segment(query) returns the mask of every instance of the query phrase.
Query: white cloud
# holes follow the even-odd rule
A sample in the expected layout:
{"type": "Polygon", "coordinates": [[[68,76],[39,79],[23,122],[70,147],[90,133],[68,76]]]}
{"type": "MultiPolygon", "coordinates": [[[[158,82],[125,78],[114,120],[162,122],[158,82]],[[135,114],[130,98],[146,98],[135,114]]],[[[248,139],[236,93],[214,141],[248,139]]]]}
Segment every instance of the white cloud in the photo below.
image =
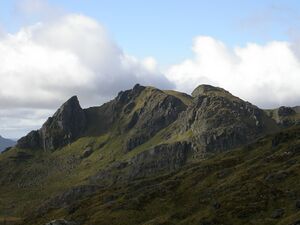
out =
{"type": "MultiPolygon", "coordinates": [[[[193,47],[194,57],[169,67],[164,76],[158,67],[156,60],[152,57],[141,59],[126,54],[111,38],[101,24],[86,16],[75,14],[56,17],[43,23],[38,23],[32,26],[25,26],[15,34],[10,34],[3,31],[0,37],[0,125],[0,134],[12,137],[22,135],[34,128],[40,127],[43,121],[55,111],[57,107],[72,95],[78,95],[83,106],[99,105],[116,95],[118,91],[130,88],[136,83],[156,86],[160,88],[176,88],[181,91],[190,92],[199,84],[206,83],[223,87],[238,96],[262,107],[273,107],[281,105],[293,105],[300,104],[300,67],[298,50],[295,43],[281,42],[276,41],[261,45],[250,43],[242,47],[229,48],[223,43],[211,37],[202,36],[195,38],[193,47]]],[[[38,4],[35,8],[23,9],[23,11],[33,10],[40,11],[38,4]]]]}
{"type": "Polygon", "coordinates": [[[198,36],[194,42],[193,51],[195,55],[193,59],[188,59],[176,65],[172,65],[166,72],[167,77],[176,84],[177,89],[184,91],[191,92],[198,84],[205,83],[223,87],[238,96],[262,107],[276,107],[282,105],[295,105],[300,103],[300,63],[298,58],[294,52],[291,44],[287,42],[281,42],[275,41],[262,45],[250,43],[243,47],[229,48],[222,42],[206,36],[198,36]]]}
{"type": "MultiPolygon", "coordinates": [[[[172,84],[160,73],[153,58],[148,58],[140,60],[123,52],[121,48],[109,37],[105,29],[93,19],[80,15],[73,14],[60,17],[51,22],[37,24],[33,26],[23,28],[15,34],[6,34],[0,38],[0,82],[1,86],[0,93],[0,112],[9,109],[19,111],[20,121],[24,126],[29,123],[22,123],[22,110],[29,109],[39,111],[43,109],[53,110],[72,95],[77,94],[84,106],[99,105],[117,94],[119,90],[131,88],[136,83],[157,86],[163,88],[171,88],[172,84]]],[[[39,120],[35,123],[37,127],[41,125],[39,120]]],[[[0,133],[5,130],[0,128],[0,133]]]]}

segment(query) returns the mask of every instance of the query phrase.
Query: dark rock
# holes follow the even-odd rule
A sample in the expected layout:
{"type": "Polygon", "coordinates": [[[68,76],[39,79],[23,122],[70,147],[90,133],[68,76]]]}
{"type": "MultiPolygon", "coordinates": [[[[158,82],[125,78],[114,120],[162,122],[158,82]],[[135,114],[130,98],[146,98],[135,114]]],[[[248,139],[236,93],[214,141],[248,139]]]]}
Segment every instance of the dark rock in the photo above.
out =
{"type": "Polygon", "coordinates": [[[191,150],[191,144],[186,142],[178,142],[173,144],[167,144],[159,145],[147,151],[145,151],[131,158],[129,163],[131,166],[129,174],[131,178],[145,177],[147,176],[165,172],[171,172],[176,170],[182,167],[186,162],[188,154],[191,150]]]}
{"type": "Polygon", "coordinates": [[[296,221],[289,225],[300,225],[300,220],[298,220],[296,221]]]}
{"type": "Polygon", "coordinates": [[[186,109],[186,106],[180,99],[170,95],[168,95],[161,91],[157,89],[147,89],[147,91],[151,93],[146,98],[143,107],[138,111],[134,112],[130,121],[127,126],[127,130],[131,130],[128,138],[124,146],[126,152],[131,150],[140,145],[144,143],[157,133],[160,130],[166,127],[175,121],[178,117],[180,113],[186,109]]]}
{"type": "Polygon", "coordinates": [[[40,130],[31,132],[26,136],[20,139],[17,144],[17,147],[22,148],[30,148],[32,149],[41,148],[45,150],[54,150],[58,148],[66,145],[77,139],[83,132],[86,126],[86,121],[85,114],[82,108],[80,107],[79,102],[76,96],[73,96],[57,110],[55,114],[46,121],[40,130]]]}
{"type": "Polygon", "coordinates": [[[279,108],[278,111],[278,116],[282,117],[287,116],[293,115],[297,113],[295,111],[294,109],[290,107],[285,107],[283,106],[279,108]]]}
{"type": "Polygon", "coordinates": [[[214,203],[213,201],[213,208],[216,209],[220,209],[221,205],[219,202],[215,201],[214,203]]]}
{"type": "Polygon", "coordinates": [[[277,131],[278,129],[277,123],[267,116],[264,111],[255,106],[232,95],[223,89],[205,85],[201,85],[193,91],[194,104],[190,105],[180,116],[176,122],[177,126],[181,133],[192,131],[192,138],[195,148],[207,153],[226,150],[240,146],[251,142],[257,138],[262,136],[268,133],[277,131]]]}
{"type": "Polygon", "coordinates": [[[42,146],[45,150],[50,149],[48,150],[53,150],[59,147],[69,144],[81,135],[86,126],[86,120],[84,112],[82,108],[80,107],[79,102],[76,96],[74,96],[71,98],[59,108],[53,116],[48,119],[39,132],[41,137],[42,142],[42,146]]]}
{"type": "Polygon", "coordinates": [[[287,178],[289,175],[289,173],[285,171],[277,171],[279,172],[268,174],[265,178],[265,180],[269,182],[280,182],[287,178]]]}
{"type": "Polygon", "coordinates": [[[297,200],[295,205],[297,209],[300,209],[300,200],[297,200]]]}
{"type": "Polygon", "coordinates": [[[271,216],[272,218],[276,219],[281,218],[284,214],[285,210],[283,209],[277,209],[275,210],[274,210],[271,216]]]}
{"type": "Polygon", "coordinates": [[[187,159],[190,152],[191,154],[191,144],[187,142],[179,142],[171,144],[164,144],[156,146],[155,147],[140,153],[132,158],[127,162],[116,162],[112,163],[109,167],[101,171],[95,176],[91,177],[91,182],[105,184],[105,182],[111,183],[128,181],[140,178],[147,177],[159,174],[168,173],[175,171],[179,169],[186,164],[187,159]],[[118,172],[116,173],[116,169],[118,172]]]}
{"type": "Polygon", "coordinates": [[[90,156],[93,152],[93,151],[92,147],[86,147],[81,157],[82,158],[86,158],[90,156]]]}
{"type": "Polygon", "coordinates": [[[31,131],[30,133],[18,140],[17,145],[17,147],[22,148],[32,149],[41,148],[41,142],[40,138],[39,131],[31,131]]]}

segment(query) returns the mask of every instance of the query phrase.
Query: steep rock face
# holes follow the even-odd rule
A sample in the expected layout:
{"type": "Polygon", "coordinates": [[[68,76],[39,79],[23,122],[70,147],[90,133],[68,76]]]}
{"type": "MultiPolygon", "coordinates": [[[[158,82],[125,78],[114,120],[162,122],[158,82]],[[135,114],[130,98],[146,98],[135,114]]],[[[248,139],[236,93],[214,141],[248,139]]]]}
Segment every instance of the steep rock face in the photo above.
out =
{"type": "Polygon", "coordinates": [[[18,140],[17,145],[18,146],[16,147],[23,148],[33,149],[41,147],[41,142],[40,138],[39,131],[32,131],[25,136],[18,140]]]}
{"type": "Polygon", "coordinates": [[[128,116],[132,111],[136,104],[136,100],[146,88],[146,87],[137,84],[132,89],[124,91],[119,92],[116,98],[98,107],[93,107],[84,109],[87,119],[87,135],[100,135],[108,132],[115,128],[117,133],[123,133],[125,125],[120,122],[125,119],[124,117],[128,116]],[[118,127],[113,125],[118,124],[118,127]]]}
{"type": "Polygon", "coordinates": [[[40,130],[31,132],[26,136],[19,140],[17,146],[21,148],[42,148],[45,150],[52,150],[70,143],[80,136],[83,132],[86,126],[86,121],[85,114],[83,110],[80,106],[79,102],[76,96],[73,96],[58,109],[52,117],[49,117],[40,130]]]}
{"type": "Polygon", "coordinates": [[[183,141],[184,142],[177,142],[170,144],[163,144],[155,146],[145,151],[138,154],[127,161],[115,162],[105,169],[101,171],[94,176],[90,179],[92,183],[97,183],[103,185],[103,184],[128,181],[140,178],[143,178],[156,175],[173,172],[179,169],[186,164],[189,154],[192,154],[192,150],[191,143],[183,141]]]}
{"type": "Polygon", "coordinates": [[[127,152],[144,143],[157,133],[159,131],[174,122],[178,117],[180,113],[184,111],[187,107],[180,99],[172,95],[167,94],[161,90],[151,87],[145,87],[137,84],[132,89],[120,92],[116,98],[109,102],[99,107],[95,107],[87,109],[85,111],[87,118],[88,135],[100,135],[108,132],[109,131],[125,137],[124,139],[123,148],[125,152],[127,152]]]}
{"type": "Polygon", "coordinates": [[[86,126],[86,120],[84,112],[80,105],[78,100],[76,96],[74,96],[71,98],[59,108],[53,116],[49,118],[39,131],[42,142],[42,146],[44,149],[48,149],[52,150],[70,143],[80,136],[83,132],[86,126]]]}
{"type": "Polygon", "coordinates": [[[156,146],[149,150],[141,153],[132,158],[129,162],[131,166],[129,174],[130,174],[130,178],[134,178],[147,177],[147,176],[162,173],[175,171],[185,165],[188,159],[188,154],[192,152],[191,143],[187,142],[177,142],[170,144],[164,144],[156,146]]]}
{"type": "Polygon", "coordinates": [[[214,87],[207,85],[201,85],[193,91],[194,103],[183,113],[178,121],[178,127],[180,127],[180,132],[186,132],[191,129],[193,135],[191,138],[195,145],[195,149],[206,152],[220,151],[236,147],[251,141],[263,134],[277,130],[277,126],[271,119],[266,116],[264,112],[257,107],[234,96],[223,89],[214,87]]]}
{"type": "Polygon", "coordinates": [[[127,125],[127,130],[129,130],[129,136],[125,144],[125,150],[129,151],[138,146],[142,144],[148,140],[156,133],[160,130],[166,127],[175,121],[178,117],[180,113],[184,111],[187,107],[181,100],[171,95],[168,95],[161,91],[157,89],[153,89],[149,91],[148,95],[144,97],[144,100],[141,107],[134,111],[127,125]]]}

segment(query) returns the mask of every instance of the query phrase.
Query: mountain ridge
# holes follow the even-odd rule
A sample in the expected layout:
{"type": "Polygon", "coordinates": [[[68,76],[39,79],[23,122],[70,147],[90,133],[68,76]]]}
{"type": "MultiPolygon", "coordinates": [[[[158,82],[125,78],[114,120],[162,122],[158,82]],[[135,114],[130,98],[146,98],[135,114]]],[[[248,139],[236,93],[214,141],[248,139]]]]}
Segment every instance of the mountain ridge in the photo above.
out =
{"type": "MultiPolygon", "coordinates": [[[[4,185],[0,188],[1,210],[7,214],[25,217],[24,224],[46,224],[46,220],[42,219],[41,215],[47,215],[48,223],[52,219],[58,219],[60,214],[74,219],[80,224],[99,224],[99,216],[96,223],[87,219],[73,218],[72,214],[64,211],[75,204],[81,204],[84,197],[95,202],[96,193],[109,187],[127,187],[132,189],[135,183],[145,183],[149,180],[158,180],[155,185],[165,185],[160,177],[171,177],[175,174],[185,173],[186,168],[192,168],[196,165],[206,164],[210,167],[219,160],[221,155],[226,156],[230,162],[230,155],[237,151],[239,156],[247,161],[245,155],[250,154],[250,159],[256,161],[252,151],[259,155],[264,154],[272,155],[272,149],[280,148],[280,152],[285,150],[286,140],[290,141],[297,150],[297,136],[288,137],[294,132],[298,135],[298,115],[297,108],[291,110],[287,107],[277,110],[263,110],[252,104],[234,96],[224,89],[207,85],[201,85],[196,88],[191,95],[170,90],[160,90],[154,87],[147,87],[137,84],[132,89],[119,92],[116,98],[100,106],[82,109],[76,96],[72,97],[57,110],[43,125],[39,130],[33,131],[19,140],[17,146],[0,155],[0,183],[4,185]],[[13,202],[17,202],[18,207],[6,209],[3,204],[12,206],[13,202]],[[282,119],[289,119],[290,122],[282,126],[282,119]],[[23,195],[22,199],[14,197],[16,192],[23,195]],[[32,205],[33,210],[27,209],[28,203],[32,205]],[[279,110],[280,120],[276,119],[279,110]],[[280,147],[282,142],[285,147],[280,147]],[[17,187],[16,191],[11,187],[17,187]]],[[[219,167],[226,168],[227,162],[222,162],[219,167]]],[[[92,215],[84,210],[75,209],[79,213],[86,213],[92,215]]],[[[129,205],[133,204],[134,199],[129,196],[129,205]]],[[[237,219],[242,223],[243,219],[237,219]]],[[[186,174],[188,180],[190,175],[186,174]]],[[[150,188],[145,184],[145,188],[150,188]]],[[[128,195],[132,193],[126,191],[128,195]]]]}

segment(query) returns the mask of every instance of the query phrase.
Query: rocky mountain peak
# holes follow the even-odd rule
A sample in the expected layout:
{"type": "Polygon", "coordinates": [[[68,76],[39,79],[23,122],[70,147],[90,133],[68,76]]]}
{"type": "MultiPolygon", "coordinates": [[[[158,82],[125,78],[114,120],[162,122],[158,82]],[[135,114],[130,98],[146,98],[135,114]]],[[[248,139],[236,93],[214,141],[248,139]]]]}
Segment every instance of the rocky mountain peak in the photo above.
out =
{"type": "Polygon", "coordinates": [[[196,88],[193,91],[191,95],[193,96],[191,97],[195,97],[203,95],[219,95],[223,96],[225,95],[232,96],[232,94],[224,89],[222,88],[209,85],[205,84],[201,84],[203,85],[200,85],[196,88]]]}
{"type": "Polygon", "coordinates": [[[86,126],[86,119],[84,111],[81,107],[78,100],[77,96],[73,96],[68,100],[56,111],[52,117],[49,117],[40,130],[30,132],[28,135],[22,138],[18,142],[18,146],[22,148],[42,148],[45,150],[52,150],[70,143],[80,136],[83,132],[86,126]]]}

